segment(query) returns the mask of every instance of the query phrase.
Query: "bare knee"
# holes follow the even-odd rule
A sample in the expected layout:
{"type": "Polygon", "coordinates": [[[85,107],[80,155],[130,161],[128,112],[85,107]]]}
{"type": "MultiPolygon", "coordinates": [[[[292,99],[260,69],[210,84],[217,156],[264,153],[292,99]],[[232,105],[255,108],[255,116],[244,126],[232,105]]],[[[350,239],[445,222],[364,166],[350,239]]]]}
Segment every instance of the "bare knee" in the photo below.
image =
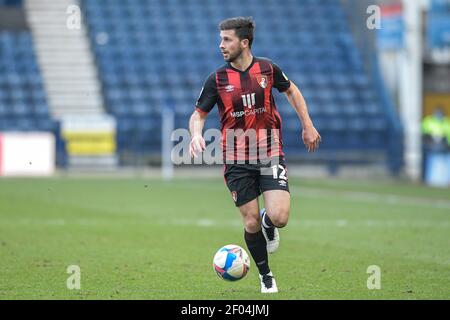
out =
{"type": "Polygon", "coordinates": [[[278,228],[282,228],[286,226],[288,222],[289,216],[289,210],[287,209],[280,209],[276,211],[276,214],[272,215],[270,218],[273,224],[278,228]]]}
{"type": "Polygon", "coordinates": [[[255,233],[259,231],[261,227],[260,225],[260,221],[257,219],[253,217],[247,217],[244,222],[245,226],[245,230],[250,233],[255,233]]]}

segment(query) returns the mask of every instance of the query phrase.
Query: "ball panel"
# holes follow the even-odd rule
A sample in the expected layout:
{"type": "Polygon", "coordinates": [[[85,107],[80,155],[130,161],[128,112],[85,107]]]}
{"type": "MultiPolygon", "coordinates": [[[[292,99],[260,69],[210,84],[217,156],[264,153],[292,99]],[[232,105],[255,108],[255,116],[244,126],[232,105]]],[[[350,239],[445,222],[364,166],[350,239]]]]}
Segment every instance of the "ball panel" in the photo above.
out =
{"type": "Polygon", "coordinates": [[[222,279],[229,281],[236,281],[242,279],[240,278],[236,278],[226,272],[226,274],[225,272],[222,276],[222,279]]]}
{"type": "Polygon", "coordinates": [[[239,263],[237,263],[227,270],[227,273],[236,278],[242,278],[244,274],[243,275],[244,267],[244,263],[243,265],[240,261],[239,263]]]}
{"type": "Polygon", "coordinates": [[[215,256],[214,257],[214,264],[218,266],[223,269],[224,269],[226,264],[228,253],[226,250],[225,251],[221,251],[217,252],[215,256]]]}
{"type": "Polygon", "coordinates": [[[228,270],[232,267],[233,263],[235,263],[237,256],[234,254],[228,251],[227,258],[226,256],[226,261],[225,265],[224,270],[228,272],[228,270]]]}

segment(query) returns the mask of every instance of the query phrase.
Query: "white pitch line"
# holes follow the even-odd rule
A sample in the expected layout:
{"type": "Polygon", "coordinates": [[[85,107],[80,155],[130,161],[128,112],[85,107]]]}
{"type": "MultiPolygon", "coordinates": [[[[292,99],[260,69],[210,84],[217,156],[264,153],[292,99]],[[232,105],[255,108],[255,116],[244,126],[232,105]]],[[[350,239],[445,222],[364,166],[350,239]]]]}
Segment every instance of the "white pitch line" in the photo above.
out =
{"type": "MultiPolygon", "coordinates": [[[[388,220],[390,221],[382,220],[357,220],[353,221],[344,219],[324,219],[320,220],[316,219],[301,219],[299,220],[293,220],[289,221],[288,226],[309,228],[307,227],[353,227],[386,228],[395,228],[399,227],[416,228],[427,228],[431,227],[436,228],[450,228],[450,221],[441,222],[443,221],[417,220],[388,220]]],[[[189,226],[212,227],[238,227],[242,226],[242,223],[239,219],[222,221],[209,219],[201,219],[197,220],[193,219],[169,219],[171,220],[158,221],[158,225],[174,225],[189,226]]]]}
{"type": "MultiPolygon", "coordinates": [[[[297,195],[292,192],[295,191],[300,196],[317,199],[331,198],[338,201],[353,201],[363,203],[369,203],[391,205],[421,207],[448,210],[450,210],[450,200],[419,197],[415,197],[399,195],[391,195],[372,192],[352,191],[341,190],[323,189],[301,186],[294,186],[290,185],[289,187],[292,195],[297,195]]],[[[227,191],[226,186],[217,184],[208,186],[200,184],[190,184],[188,188],[214,189],[227,191]]],[[[449,191],[449,199],[450,197],[450,189],[449,191]]]]}
{"type": "MultiPolygon", "coordinates": [[[[152,225],[156,227],[165,226],[182,226],[211,228],[215,227],[224,228],[237,228],[242,227],[242,221],[238,218],[231,220],[197,219],[182,219],[170,218],[165,220],[142,220],[124,221],[122,220],[116,221],[109,219],[68,219],[22,219],[12,220],[10,219],[2,221],[0,218],[0,222],[3,226],[32,225],[39,225],[60,227],[79,226],[94,227],[98,226],[119,225],[152,225]]],[[[418,219],[409,220],[405,219],[387,220],[364,219],[360,220],[334,219],[303,219],[293,220],[289,221],[288,226],[305,228],[316,227],[322,228],[325,227],[335,227],[339,228],[352,227],[385,228],[396,228],[400,227],[409,228],[450,228],[450,221],[437,221],[418,219]]]]}
{"type": "Polygon", "coordinates": [[[391,205],[417,206],[426,207],[432,207],[438,209],[450,209],[450,201],[442,199],[420,198],[416,198],[407,196],[393,195],[388,195],[370,192],[350,191],[340,191],[332,192],[334,191],[307,187],[298,187],[294,186],[289,189],[299,192],[301,197],[303,195],[307,197],[323,199],[325,197],[331,197],[338,200],[353,201],[357,202],[382,204],[391,205]]]}

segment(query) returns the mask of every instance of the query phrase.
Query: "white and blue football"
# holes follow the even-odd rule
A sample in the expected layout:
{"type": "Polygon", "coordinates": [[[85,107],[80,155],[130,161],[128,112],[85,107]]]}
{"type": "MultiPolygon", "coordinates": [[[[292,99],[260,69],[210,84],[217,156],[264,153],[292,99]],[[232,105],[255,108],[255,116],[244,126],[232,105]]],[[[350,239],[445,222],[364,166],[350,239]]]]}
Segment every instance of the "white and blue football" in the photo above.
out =
{"type": "Polygon", "coordinates": [[[241,247],[237,245],[230,244],[222,247],[216,253],[213,260],[213,264],[214,270],[219,277],[224,280],[231,281],[236,281],[241,279],[245,277],[249,270],[250,266],[250,260],[249,256],[245,250],[241,247]]]}

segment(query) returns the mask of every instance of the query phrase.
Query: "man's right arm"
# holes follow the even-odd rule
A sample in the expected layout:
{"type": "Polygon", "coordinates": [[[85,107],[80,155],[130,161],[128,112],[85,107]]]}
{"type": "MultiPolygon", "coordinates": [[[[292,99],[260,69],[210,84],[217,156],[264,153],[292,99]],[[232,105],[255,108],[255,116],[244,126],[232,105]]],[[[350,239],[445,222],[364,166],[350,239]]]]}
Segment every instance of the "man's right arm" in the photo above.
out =
{"type": "Polygon", "coordinates": [[[190,135],[191,133],[190,152],[191,156],[197,157],[199,153],[203,152],[206,147],[205,142],[202,135],[205,122],[208,114],[217,102],[218,97],[216,85],[216,81],[215,72],[209,76],[205,82],[199,97],[196,103],[196,107],[193,113],[190,118],[189,125],[190,135]]]}
{"type": "Polygon", "coordinates": [[[189,126],[191,137],[191,139],[189,151],[191,156],[197,157],[199,153],[203,152],[206,147],[205,141],[202,135],[203,130],[207,115],[208,114],[197,110],[196,109],[190,117],[189,126]]]}

